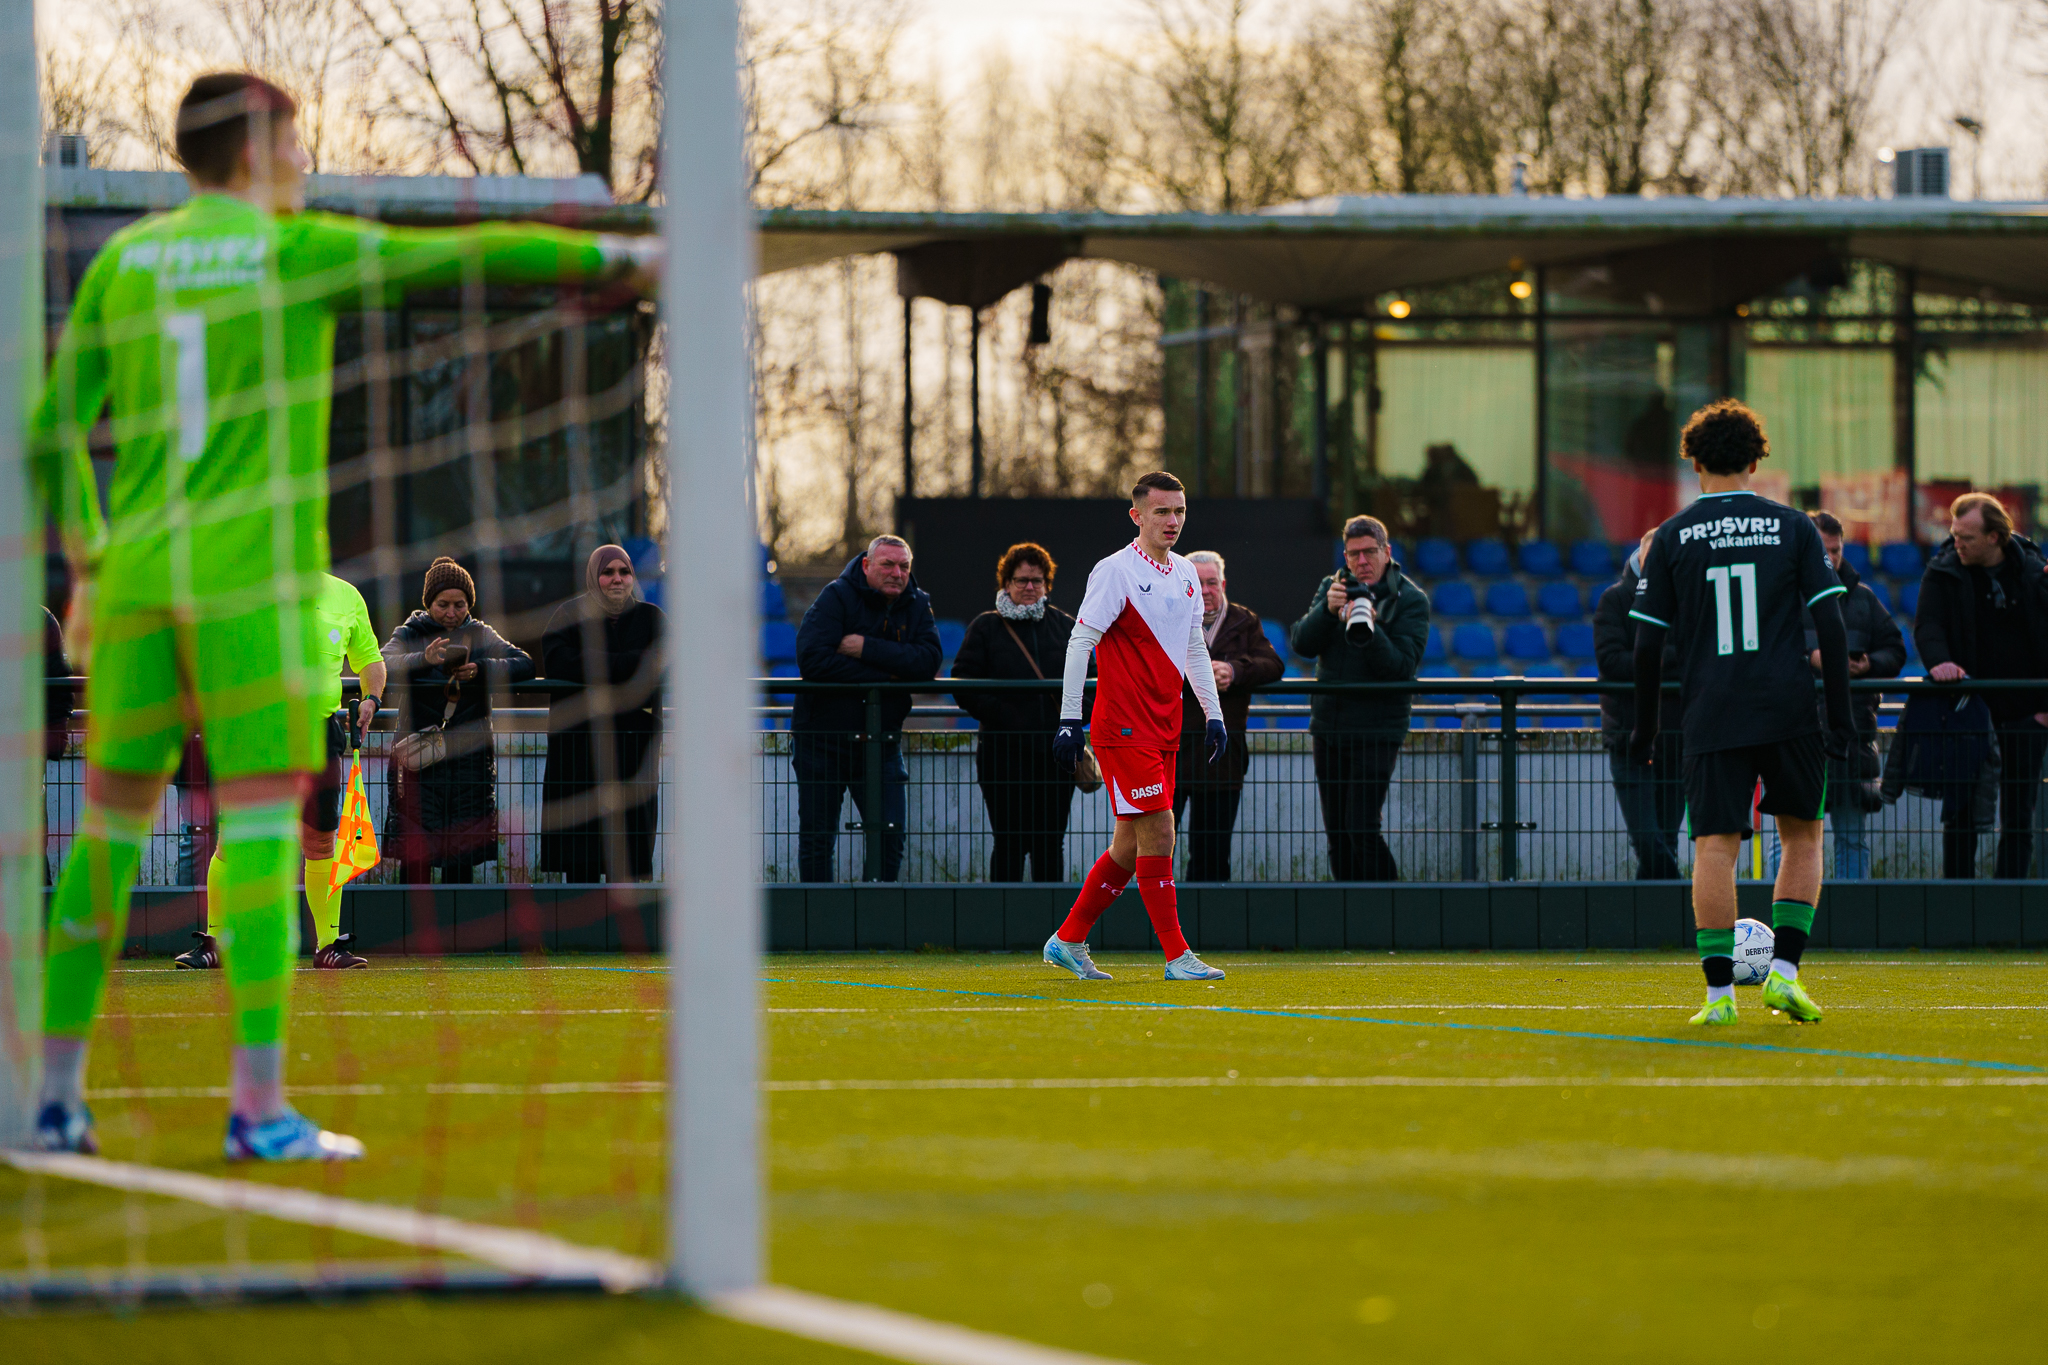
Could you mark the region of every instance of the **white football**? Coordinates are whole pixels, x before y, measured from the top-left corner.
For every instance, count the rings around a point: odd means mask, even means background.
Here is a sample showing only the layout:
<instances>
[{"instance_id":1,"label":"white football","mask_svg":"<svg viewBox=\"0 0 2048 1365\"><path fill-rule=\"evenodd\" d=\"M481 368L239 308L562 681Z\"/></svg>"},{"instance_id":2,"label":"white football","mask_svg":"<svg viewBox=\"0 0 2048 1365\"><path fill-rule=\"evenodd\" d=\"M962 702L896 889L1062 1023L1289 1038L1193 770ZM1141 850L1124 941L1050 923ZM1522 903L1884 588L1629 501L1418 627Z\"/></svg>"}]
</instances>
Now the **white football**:
<instances>
[{"instance_id":1,"label":"white football","mask_svg":"<svg viewBox=\"0 0 2048 1365\"><path fill-rule=\"evenodd\" d=\"M1774 933L1770 926L1751 918L1738 919L1734 929L1734 984L1739 985L1761 985L1767 976L1774 953Z\"/></svg>"}]
</instances>

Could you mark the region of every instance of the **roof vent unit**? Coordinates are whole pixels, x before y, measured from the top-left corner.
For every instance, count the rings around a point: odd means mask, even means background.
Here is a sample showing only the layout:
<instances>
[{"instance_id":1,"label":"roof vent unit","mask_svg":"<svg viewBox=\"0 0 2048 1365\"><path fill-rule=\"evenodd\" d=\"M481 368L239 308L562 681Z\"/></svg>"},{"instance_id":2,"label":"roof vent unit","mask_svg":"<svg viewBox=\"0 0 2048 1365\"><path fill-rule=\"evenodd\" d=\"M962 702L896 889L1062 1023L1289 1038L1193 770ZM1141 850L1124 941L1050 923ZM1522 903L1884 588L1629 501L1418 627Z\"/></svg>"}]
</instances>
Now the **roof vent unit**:
<instances>
[{"instance_id":1,"label":"roof vent unit","mask_svg":"<svg viewBox=\"0 0 2048 1365\"><path fill-rule=\"evenodd\" d=\"M1895 198L1946 198L1949 194L1949 150L1943 147L1898 150L1893 165Z\"/></svg>"},{"instance_id":2,"label":"roof vent unit","mask_svg":"<svg viewBox=\"0 0 2048 1365\"><path fill-rule=\"evenodd\" d=\"M48 135L45 151L45 161L47 165L70 168L85 168L90 166L89 142L86 136L78 133L53 132Z\"/></svg>"}]
</instances>

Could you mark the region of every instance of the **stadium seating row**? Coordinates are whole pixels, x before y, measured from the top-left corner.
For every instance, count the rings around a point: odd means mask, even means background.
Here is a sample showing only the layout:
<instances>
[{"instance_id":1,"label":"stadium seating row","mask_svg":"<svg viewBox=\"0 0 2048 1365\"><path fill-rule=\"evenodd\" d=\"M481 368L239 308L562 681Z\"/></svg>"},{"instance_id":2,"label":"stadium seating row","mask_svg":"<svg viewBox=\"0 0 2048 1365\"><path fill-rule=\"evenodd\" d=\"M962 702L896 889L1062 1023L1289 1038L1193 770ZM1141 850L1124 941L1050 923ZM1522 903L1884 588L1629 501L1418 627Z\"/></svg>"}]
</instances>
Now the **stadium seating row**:
<instances>
[{"instance_id":1,"label":"stadium seating row","mask_svg":"<svg viewBox=\"0 0 2048 1365\"><path fill-rule=\"evenodd\" d=\"M1611 579L1634 547L1632 543L1611 544L1596 540L1581 540L1562 550L1556 543L1540 540L1525 542L1512 548L1496 538L1467 541L1462 552L1452 540L1430 537L1415 544L1411 556L1398 542L1393 546L1396 560L1421 579L1448 578L1465 571L1482 578L1497 578L1519 573L1541 580L1570 576ZM1845 546L1844 556L1859 575L1868 578L1874 570L1894 579L1917 579L1926 563L1923 547L1911 542L1892 542L1879 547L1874 561L1869 547L1855 542Z\"/></svg>"}]
</instances>

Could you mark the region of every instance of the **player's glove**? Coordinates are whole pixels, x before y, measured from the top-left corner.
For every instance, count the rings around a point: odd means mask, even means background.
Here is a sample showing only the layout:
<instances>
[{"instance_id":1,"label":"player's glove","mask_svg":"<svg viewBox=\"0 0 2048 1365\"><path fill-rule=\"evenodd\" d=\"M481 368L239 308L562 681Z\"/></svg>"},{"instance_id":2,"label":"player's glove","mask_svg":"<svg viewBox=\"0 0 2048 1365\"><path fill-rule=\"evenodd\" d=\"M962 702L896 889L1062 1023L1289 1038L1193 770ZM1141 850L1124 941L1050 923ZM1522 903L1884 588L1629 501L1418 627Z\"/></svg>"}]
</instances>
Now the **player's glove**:
<instances>
[{"instance_id":1,"label":"player's glove","mask_svg":"<svg viewBox=\"0 0 2048 1365\"><path fill-rule=\"evenodd\" d=\"M1065 772L1073 772L1083 751L1080 722L1076 721L1062 721L1057 730L1052 743L1052 750L1056 761Z\"/></svg>"},{"instance_id":2,"label":"player's glove","mask_svg":"<svg viewBox=\"0 0 2048 1365\"><path fill-rule=\"evenodd\" d=\"M1628 748L1628 756L1631 762L1640 765L1652 765L1657 734L1637 729L1632 735Z\"/></svg>"},{"instance_id":3,"label":"player's glove","mask_svg":"<svg viewBox=\"0 0 2048 1365\"><path fill-rule=\"evenodd\" d=\"M1207 721L1205 731L1206 762L1210 765L1217 763L1223 755L1227 745L1227 734L1224 721L1212 719Z\"/></svg>"},{"instance_id":4,"label":"player's glove","mask_svg":"<svg viewBox=\"0 0 2048 1365\"><path fill-rule=\"evenodd\" d=\"M1823 749L1828 759L1838 762L1846 761L1854 747L1856 736L1854 730L1846 728L1830 728L1824 731L1822 738Z\"/></svg>"}]
</instances>

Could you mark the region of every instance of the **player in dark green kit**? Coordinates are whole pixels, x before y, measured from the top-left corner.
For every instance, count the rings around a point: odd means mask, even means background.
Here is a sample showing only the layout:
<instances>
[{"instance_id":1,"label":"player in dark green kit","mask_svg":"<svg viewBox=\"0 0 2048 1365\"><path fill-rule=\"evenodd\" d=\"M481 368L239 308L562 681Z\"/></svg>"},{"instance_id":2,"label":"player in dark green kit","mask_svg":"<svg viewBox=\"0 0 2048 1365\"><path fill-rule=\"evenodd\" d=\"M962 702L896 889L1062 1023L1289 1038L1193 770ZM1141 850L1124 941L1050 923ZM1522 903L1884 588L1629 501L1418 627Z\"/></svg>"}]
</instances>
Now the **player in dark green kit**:
<instances>
[{"instance_id":1,"label":"player in dark green kit","mask_svg":"<svg viewBox=\"0 0 2048 1365\"><path fill-rule=\"evenodd\" d=\"M226 72L197 79L178 110L177 149L195 191L184 207L145 218L112 237L84 275L30 431L32 460L76 577L73 643L89 655L86 806L54 899L47 943L44 1080L34 1143L45 1150L92 1152L97 1144L83 1098L86 1047L112 956L119 952L143 841L190 728L201 728L220 807L222 951L234 1014L233 1088L225 1152L233 1160L351 1159L363 1153L356 1139L322 1131L283 1100L283 1047L297 928L300 799L328 758L321 730L331 707L333 661L322 657L317 606L329 564L327 447L336 313L384 306L406 291L476 282L549 283L628 278L651 286L651 253L625 240L512 224L428 232L304 212L304 168L290 96L254 76ZM101 520L85 439L105 412L118 450L107 518Z\"/></svg>"},{"instance_id":2,"label":"player in dark green kit","mask_svg":"<svg viewBox=\"0 0 2048 1365\"><path fill-rule=\"evenodd\" d=\"M1783 849L1772 914L1777 951L1763 989L1765 1004L1800 1022L1818 1022L1822 1014L1798 982L1799 964L1814 918L1821 886L1827 757L1843 758L1855 738L1848 691L1847 636L1838 600L1845 591L1828 561L1820 536L1806 515L1751 492L1748 484L1770 449L1759 417L1740 402L1725 399L1696 411L1683 430L1680 448L1700 476L1701 497L1658 529L1645 559L1635 601L1637 720L1630 755L1649 763L1658 731L1662 657L1667 632L1678 631L1682 674L1685 794L1695 850L1693 897L1698 946L1708 987L1707 1003L1691 1022L1732 1025L1737 1019L1732 986L1736 856L1750 829L1751 800L1760 779L1764 788L1760 810L1776 817ZM1821 657L1827 726L1818 727L1802 613L1810 611Z\"/></svg>"}]
</instances>

